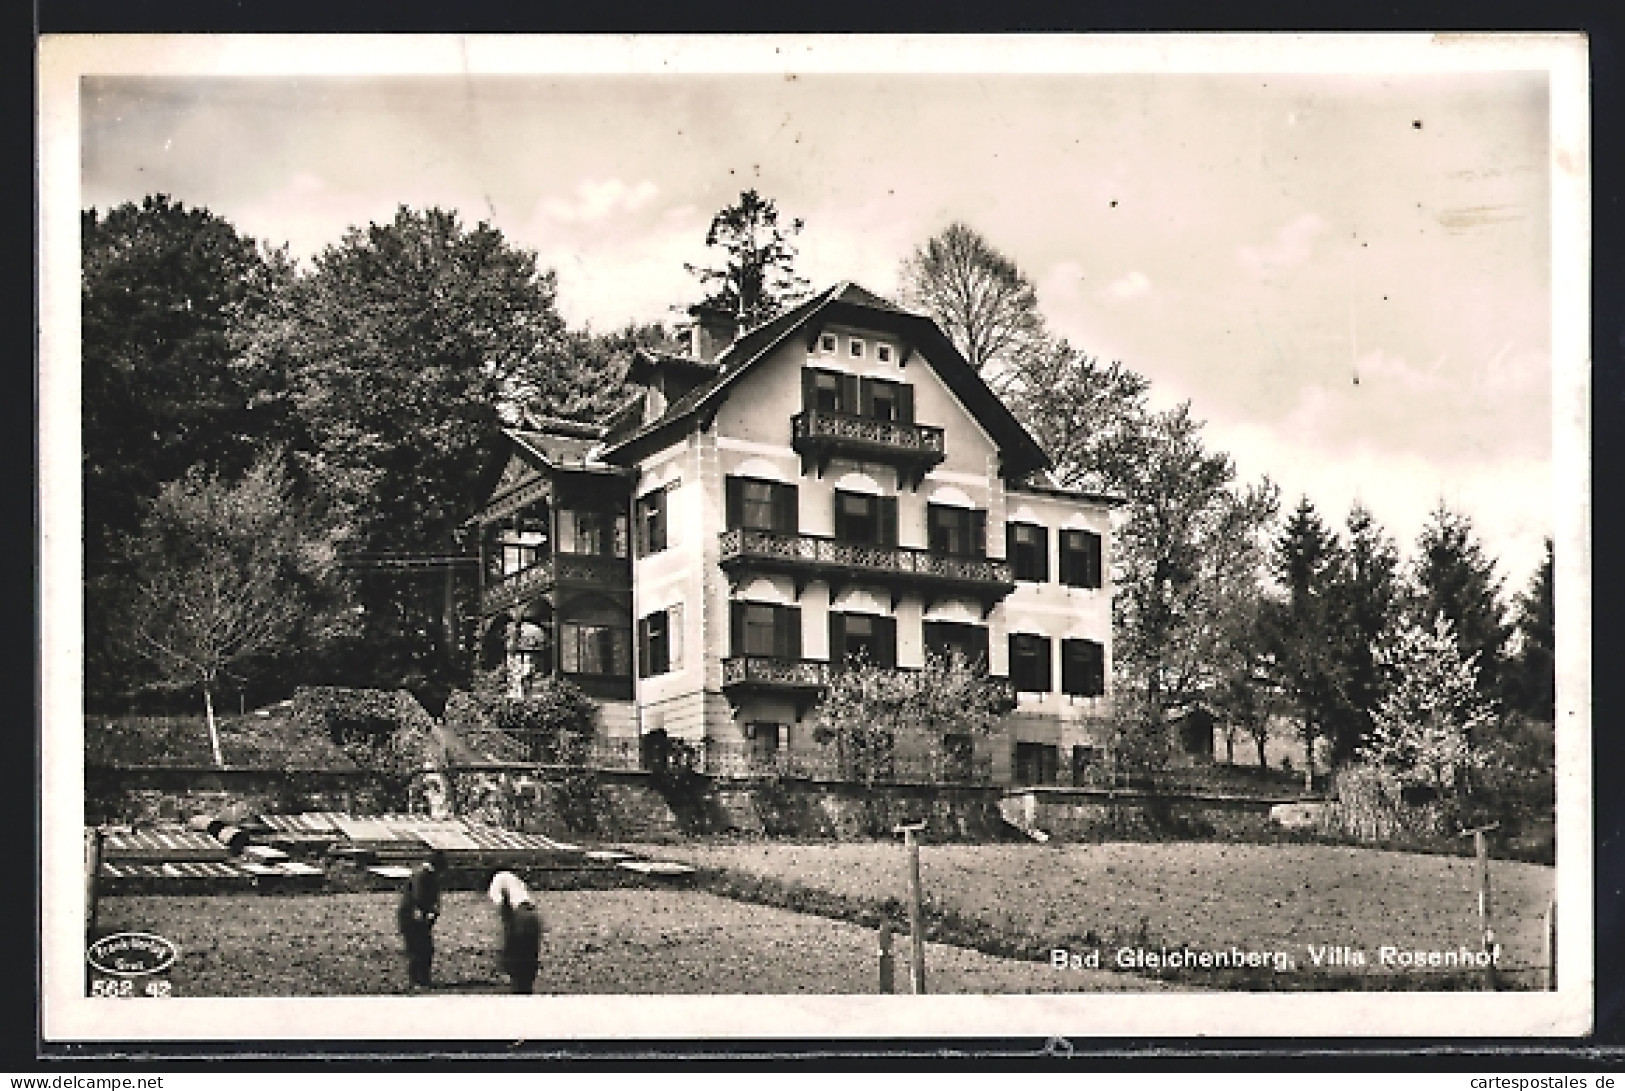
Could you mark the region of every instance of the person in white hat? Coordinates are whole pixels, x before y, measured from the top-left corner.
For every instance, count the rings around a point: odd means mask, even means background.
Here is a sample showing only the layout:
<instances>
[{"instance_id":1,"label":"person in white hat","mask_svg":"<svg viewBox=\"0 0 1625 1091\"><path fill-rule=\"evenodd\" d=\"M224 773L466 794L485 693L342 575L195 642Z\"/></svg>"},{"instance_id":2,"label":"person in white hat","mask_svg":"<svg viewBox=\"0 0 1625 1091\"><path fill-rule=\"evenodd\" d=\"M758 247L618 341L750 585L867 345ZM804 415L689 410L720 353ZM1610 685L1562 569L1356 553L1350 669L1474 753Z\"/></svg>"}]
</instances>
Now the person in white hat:
<instances>
[{"instance_id":1,"label":"person in white hat","mask_svg":"<svg viewBox=\"0 0 1625 1091\"><path fill-rule=\"evenodd\" d=\"M488 894L500 913L503 931L502 952L503 967L510 979L510 991L517 994L530 994L538 972L542 926L541 917L523 881L510 871L500 871L493 877Z\"/></svg>"}]
</instances>

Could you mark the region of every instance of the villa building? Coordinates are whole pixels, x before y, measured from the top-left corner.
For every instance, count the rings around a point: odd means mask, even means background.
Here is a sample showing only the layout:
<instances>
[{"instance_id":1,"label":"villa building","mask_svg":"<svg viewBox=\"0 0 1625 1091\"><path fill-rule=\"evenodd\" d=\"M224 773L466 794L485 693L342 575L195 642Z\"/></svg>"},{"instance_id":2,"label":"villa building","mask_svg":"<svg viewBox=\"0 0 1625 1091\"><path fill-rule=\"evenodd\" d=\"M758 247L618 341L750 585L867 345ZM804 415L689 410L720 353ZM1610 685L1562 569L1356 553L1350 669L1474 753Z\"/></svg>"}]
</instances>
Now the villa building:
<instances>
[{"instance_id":1,"label":"villa building","mask_svg":"<svg viewBox=\"0 0 1625 1091\"><path fill-rule=\"evenodd\" d=\"M639 352L629 375L645 392L602 428L560 424L508 430L509 462L478 522L482 558L480 666L507 665L516 688L545 673L569 676L601 702L604 735L630 749L658 740L684 740L714 774L841 776L806 717L831 673L857 653L898 671L922 667L928 654L956 647L1008 685L1010 710L993 736L896 741L895 779L997 783L1072 783L1101 752L1111 673L1110 499L1050 485L1047 455L929 318L898 308L852 284L842 284L741 335L728 316L699 311L688 355Z\"/></svg>"}]
</instances>

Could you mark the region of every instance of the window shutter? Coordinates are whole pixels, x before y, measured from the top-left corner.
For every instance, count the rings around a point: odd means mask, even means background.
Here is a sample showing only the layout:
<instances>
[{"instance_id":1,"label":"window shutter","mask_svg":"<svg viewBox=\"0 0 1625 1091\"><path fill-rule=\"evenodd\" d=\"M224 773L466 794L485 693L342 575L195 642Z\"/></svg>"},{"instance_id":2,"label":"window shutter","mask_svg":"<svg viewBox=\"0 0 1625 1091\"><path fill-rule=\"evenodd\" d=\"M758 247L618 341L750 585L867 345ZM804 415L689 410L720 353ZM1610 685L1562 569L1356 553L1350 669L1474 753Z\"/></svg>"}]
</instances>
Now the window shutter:
<instances>
[{"instance_id":1,"label":"window shutter","mask_svg":"<svg viewBox=\"0 0 1625 1091\"><path fill-rule=\"evenodd\" d=\"M1099 588L1103 586L1103 556L1101 536L1090 532L1085 532L1083 536L1084 554L1084 587Z\"/></svg>"},{"instance_id":2,"label":"window shutter","mask_svg":"<svg viewBox=\"0 0 1625 1091\"><path fill-rule=\"evenodd\" d=\"M775 630L775 652L783 657L793 659L801 659L801 612L799 607L788 606L779 608Z\"/></svg>"},{"instance_id":3,"label":"window shutter","mask_svg":"<svg viewBox=\"0 0 1625 1091\"><path fill-rule=\"evenodd\" d=\"M1006 560L1014 567L1017 557L1016 524L1006 522Z\"/></svg>"},{"instance_id":4,"label":"window shutter","mask_svg":"<svg viewBox=\"0 0 1625 1091\"><path fill-rule=\"evenodd\" d=\"M802 387L803 411L810 415L816 413L817 399L817 370L810 368L802 368Z\"/></svg>"},{"instance_id":5,"label":"window shutter","mask_svg":"<svg viewBox=\"0 0 1625 1091\"><path fill-rule=\"evenodd\" d=\"M637 673L640 678L650 677L651 648L650 644L649 617L637 619Z\"/></svg>"},{"instance_id":6,"label":"window shutter","mask_svg":"<svg viewBox=\"0 0 1625 1091\"><path fill-rule=\"evenodd\" d=\"M970 657L974 660L979 660L981 669L986 670L989 663L989 636L988 629L984 626L971 626L970 647Z\"/></svg>"},{"instance_id":7,"label":"window shutter","mask_svg":"<svg viewBox=\"0 0 1625 1091\"><path fill-rule=\"evenodd\" d=\"M1038 677L1040 684L1039 689L1043 692L1048 692L1052 690L1051 640L1047 637L1037 637L1033 643L1039 654L1039 660L1041 667Z\"/></svg>"},{"instance_id":8,"label":"window shutter","mask_svg":"<svg viewBox=\"0 0 1625 1091\"><path fill-rule=\"evenodd\" d=\"M971 555L980 558L985 558L987 554L987 511L979 509L975 509L970 512L970 527L969 531Z\"/></svg>"},{"instance_id":9,"label":"window shutter","mask_svg":"<svg viewBox=\"0 0 1625 1091\"><path fill-rule=\"evenodd\" d=\"M674 671L680 669L682 665L683 637L683 608L680 603L667 608L667 627L668 661L669 669Z\"/></svg>"},{"instance_id":10,"label":"window shutter","mask_svg":"<svg viewBox=\"0 0 1625 1091\"><path fill-rule=\"evenodd\" d=\"M900 423L909 424L914 423L914 401L912 384L896 384L896 399L898 419Z\"/></svg>"},{"instance_id":11,"label":"window shutter","mask_svg":"<svg viewBox=\"0 0 1625 1091\"><path fill-rule=\"evenodd\" d=\"M879 544L893 546L898 543L898 502L895 496L878 497Z\"/></svg>"},{"instance_id":12,"label":"window shutter","mask_svg":"<svg viewBox=\"0 0 1625 1091\"><path fill-rule=\"evenodd\" d=\"M563 553L569 553L573 554L578 552L578 545L576 531L576 513L570 509L561 508L556 510L558 533L557 551Z\"/></svg>"},{"instance_id":13,"label":"window shutter","mask_svg":"<svg viewBox=\"0 0 1625 1091\"><path fill-rule=\"evenodd\" d=\"M894 668L896 664L896 620L892 617L882 617L875 620L875 628L878 646L876 656L877 665L887 668Z\"/></svg>"},{"instance_id":14,"label":"window shutter","mask_svg":"<svg viewBox=\"0 0 1625 1091\"><path fill-rule=\"evenodd\" d=\"M860 385L859 378L854 375L841 374L840 379L841 389L839 411L846 414L855 414L859 412L860 398Z\"/></svg>"},{"instance_id":15,"label":"window shutter","mask_svg":"<svg viewBox=\"0 0 1625 1091\"><path fill-rule=\"evenodd\" d=\"M832 665L839 666L844 663L846 651L845 646L845 616L839 612L831 611L829 615L829 658Z\"/></svg>"},{"instance_id":16,"label":"window shutter","mask_svg":"<svg viewBox=\"0 0 1625 1091\"><path fill-rule=\"evenodd\" d=\"M735 600L730 603L730 646L733 657L746 655L745 634L745 606L743 602Z\"/></svg>"},{"instance_id":17,"label":"window shutter","mask_svg":"<svg viewBox=\"0 0 1625 1091\"><path fill-rule=\"evenodd\" d=\"M774 525L777 530L789 534L798 534L798 495L797 486L793 484L781 483L775 486L774 497Z\"/></svg>"},{"instance_id":18,"label":"window shutter","mask_svg":"<svg viewBox=\"0 0 1625 1091\"><path fill-rule=\"evenodd\" d=\"M725 479L725 514L726 528L731 529L743 526L742 503L742 479L730 476Z\"/></svg>"},{"instance_id":19,"label":"window shutter","mask_svg":"<svg viewBox=\"0 0 1625 1091\"><path fill-rule=\"evenodd\" d=\"M650 496L641 498L634 504L633 541L634 555L639 558L649 555L649 536L647 532L649 517L650 500L654 494Z\"/></svg>"},{"instance_id":20,"label":"window shutter","mask_svg":"<svg viewBox=\"0 0 1625 1091\"><path fill-rule=\"evenodd\" d=\"M1050 574L1048 550L1049 540L1049 529L1045 527L1038 527L1038 544L1037 555L1038 559L1037 566L1040 582L1045 582L1049 580Z\"/></svg>"},{"instance_id":21,"label":"window shutter","mask_svg":"<svg viewBox=\"0 0 1625 1091\"><path fill-rule=\"evenodd\" d=\"M875 387L874 379L860 378L858 382L858 388L859 398L857 408L858 415L866 417L873 417L873 395Z\"/></svg>"}]
</instances>

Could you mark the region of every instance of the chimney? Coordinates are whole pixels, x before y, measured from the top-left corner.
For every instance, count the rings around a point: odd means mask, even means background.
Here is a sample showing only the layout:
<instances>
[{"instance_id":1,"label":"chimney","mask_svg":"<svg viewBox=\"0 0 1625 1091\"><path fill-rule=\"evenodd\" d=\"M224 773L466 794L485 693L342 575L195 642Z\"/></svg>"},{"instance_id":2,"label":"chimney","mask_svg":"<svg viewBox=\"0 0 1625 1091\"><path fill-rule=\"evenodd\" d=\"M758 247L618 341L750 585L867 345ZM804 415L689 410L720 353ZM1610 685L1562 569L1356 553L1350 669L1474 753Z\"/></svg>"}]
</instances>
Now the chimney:
<instances>
[{"instance_id":1,"label":"chimney","mask_svg":"<svg viewBox=\"0 0 1625 1091\"><path fill-rule=\"evenodd\" d=\"M701 304L690 308L689 313L695 320L690 333L691 340L690 353L695 359L708 363L714 362L718 355L732 343L738 332L738 321L735 315L722 308Z\"/></svg>"}]
</instances>

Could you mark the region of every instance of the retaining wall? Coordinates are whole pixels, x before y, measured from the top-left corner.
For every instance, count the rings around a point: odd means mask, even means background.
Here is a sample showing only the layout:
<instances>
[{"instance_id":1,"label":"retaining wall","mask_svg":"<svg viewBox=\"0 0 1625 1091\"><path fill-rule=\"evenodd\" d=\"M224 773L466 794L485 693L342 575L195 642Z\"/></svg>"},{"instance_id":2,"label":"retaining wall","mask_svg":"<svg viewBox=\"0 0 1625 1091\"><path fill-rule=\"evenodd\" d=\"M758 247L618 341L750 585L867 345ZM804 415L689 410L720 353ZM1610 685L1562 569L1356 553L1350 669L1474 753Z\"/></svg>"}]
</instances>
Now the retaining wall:
<instances>
[{"instance_id":1,"label":"retaining wall","mask_svg":"<svg viewBox=\"0 0 1625 1091\"><path fill-rule=\"evenodd\" d=\"M85 820L87 824L115 824L181 822L195 815L237 820L257 814L332 811L365 814L403 809L404 799L398 788L366 770L282 770L200 767L90 767L85 774Z\"/></svg>"},{"instance_id":2,"label":"retaining wall","mask_svg":"<svg viewBox=\"0 0 1625 1091\"><path fill-rule=\"evenodd\" d=\"M1010 792L1001 802L1000 811L1009 823L1025 830L1036 830L1060 840L1094 840L1117 837L1167 836L1186 837L1258 835L1271 828L1270 811L1274 805L1295 800L1186 793L1150 794L1138 791L1078 788L1032 788Z\"/></svg>"}]
</instances>

